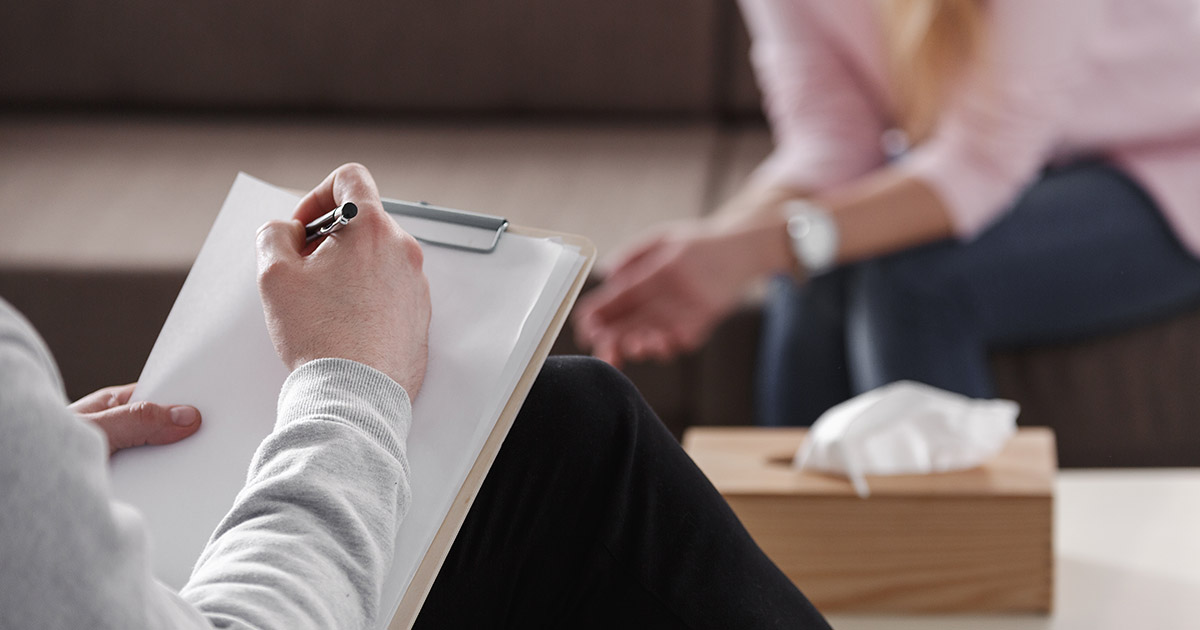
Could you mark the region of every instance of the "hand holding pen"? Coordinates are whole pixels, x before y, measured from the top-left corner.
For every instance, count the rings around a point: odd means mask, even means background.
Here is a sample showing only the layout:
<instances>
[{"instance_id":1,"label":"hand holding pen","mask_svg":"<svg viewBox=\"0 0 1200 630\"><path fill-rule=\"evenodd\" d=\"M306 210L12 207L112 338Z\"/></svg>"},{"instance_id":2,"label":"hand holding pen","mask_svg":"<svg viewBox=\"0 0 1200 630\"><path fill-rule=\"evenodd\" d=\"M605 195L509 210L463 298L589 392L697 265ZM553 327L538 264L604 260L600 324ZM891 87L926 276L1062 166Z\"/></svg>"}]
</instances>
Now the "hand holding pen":
<instances>
[{"instance_id":1,"label":"hand holding pen","mask_svg":"<svg viewBox=\"0 0 1200 630\"><path fill-rule=\"evenodd\" d=\"M428 283L422 271L423 254L416 240L399 227L384 210L371 174L360 164L347 164L337 169L299 202L291 221L272 221L260 228L257 239L258 283L271 340L285 365L292 370L310 361L322 358L347 358L377 369L402 385L414 399L424 379L430 309ZM354 227L345 228L353 216ZM336 232L336 237L317 241Z\"/></svg>"}]
</instances>

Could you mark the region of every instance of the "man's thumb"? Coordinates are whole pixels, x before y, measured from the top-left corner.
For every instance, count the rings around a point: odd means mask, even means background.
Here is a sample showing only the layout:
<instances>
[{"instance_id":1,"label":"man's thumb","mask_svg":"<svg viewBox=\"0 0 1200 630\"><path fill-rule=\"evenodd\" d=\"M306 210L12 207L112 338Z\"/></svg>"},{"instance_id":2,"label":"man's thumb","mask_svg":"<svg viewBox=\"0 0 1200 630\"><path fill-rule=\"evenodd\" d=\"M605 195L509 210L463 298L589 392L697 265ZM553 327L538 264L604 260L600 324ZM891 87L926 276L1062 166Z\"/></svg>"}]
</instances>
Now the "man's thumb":
<instances>
[{"instance_id":1,"label":"man's thumb","mask_svg":"<svg viewBox=\"0 0 1200 630\"><path fill-rule=\"evenodd\" d=\"M196 432L200 425L200 413L192 406L164 406L142 401L116 407L84 416L104 431L108 438L111 452L135 446L169 444L180 440Z\"/></svg>"}]
</instances>

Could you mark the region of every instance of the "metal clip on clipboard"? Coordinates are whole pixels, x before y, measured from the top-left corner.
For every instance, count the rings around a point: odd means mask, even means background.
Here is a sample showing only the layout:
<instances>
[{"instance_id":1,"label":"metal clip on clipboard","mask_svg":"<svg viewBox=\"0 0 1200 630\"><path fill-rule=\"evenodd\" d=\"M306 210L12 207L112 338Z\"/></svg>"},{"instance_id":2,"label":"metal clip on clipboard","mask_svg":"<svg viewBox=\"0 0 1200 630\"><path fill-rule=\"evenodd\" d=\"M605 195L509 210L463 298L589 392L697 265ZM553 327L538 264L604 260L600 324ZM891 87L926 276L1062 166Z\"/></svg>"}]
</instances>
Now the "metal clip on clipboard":
<instances>
[{"instance_id":1,"label":"metal clip on clipboard","mask_svg":"<svg viewBox=\"0 0 1200 630\"><path fill-rule=\"evenodd\" d=\"M479 253L490 253L495 249L510 222L501 217L435 206L422 202L415 203L383 199L383 207L389 214L416 219L415 221L397 220L405 229L422 243ZM480 238L476 237L478 229L487 232ZM438 223L451 229L439 229ZM458 230L453 229L465 227L466 231ZM432 229L421 229L423 225Z\"/></svg>"}]
</instances>

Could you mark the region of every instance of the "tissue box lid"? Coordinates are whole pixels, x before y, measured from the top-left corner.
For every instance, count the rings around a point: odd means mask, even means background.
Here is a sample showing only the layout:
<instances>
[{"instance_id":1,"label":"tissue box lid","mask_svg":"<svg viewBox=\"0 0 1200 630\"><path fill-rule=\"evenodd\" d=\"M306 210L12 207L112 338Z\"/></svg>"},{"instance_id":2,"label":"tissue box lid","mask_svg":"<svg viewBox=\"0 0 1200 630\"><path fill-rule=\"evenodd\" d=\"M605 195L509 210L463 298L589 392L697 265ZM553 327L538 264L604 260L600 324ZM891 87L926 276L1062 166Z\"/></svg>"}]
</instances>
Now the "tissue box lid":
<instances>
[{"instance_id":1,"label":"tissue box lid","mask_svg":"<svg viewBox=\"0 0 1200 630\"><path fill-rule=\"evenodd\" d=\"M807 495L850 496L855 494L849 481L840 477L792 469L791 462L807 431L801 428L744 427L695 427L686 432L683 443L685 450L723 496L753 496ZM925 475L867 476L872 497L897 496L1011 496L1048 497L1052 495L1057 462L1053 430L1042 427L1023 427L1000 453L980 467L971 470Z\"/></svg>"}]
</instances>

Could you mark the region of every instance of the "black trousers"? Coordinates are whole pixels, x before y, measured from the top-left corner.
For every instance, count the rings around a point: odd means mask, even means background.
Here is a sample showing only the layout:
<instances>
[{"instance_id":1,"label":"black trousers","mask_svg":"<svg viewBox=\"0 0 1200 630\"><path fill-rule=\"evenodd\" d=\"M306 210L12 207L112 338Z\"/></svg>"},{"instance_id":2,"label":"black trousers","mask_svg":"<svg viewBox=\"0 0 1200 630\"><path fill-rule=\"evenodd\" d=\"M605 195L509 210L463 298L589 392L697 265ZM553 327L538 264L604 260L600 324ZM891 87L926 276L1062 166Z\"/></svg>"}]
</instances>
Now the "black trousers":
<instances>
[{"instance_id":1,"label":"black trousers","mask_svg":"<svg viewBox=\"0 0 1200 630\"><path fill-rule=\"evenodd\" d=\"M829 628L820 614L754 543L726 503L673 439L625 376L601 362L582 358L550 358L537 379L480 492L418 618L416 628Z\"/></svg>"}]
</instances>

